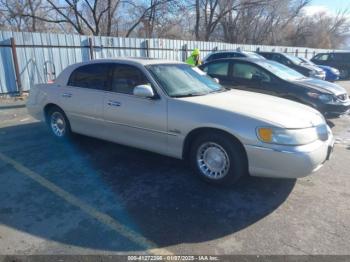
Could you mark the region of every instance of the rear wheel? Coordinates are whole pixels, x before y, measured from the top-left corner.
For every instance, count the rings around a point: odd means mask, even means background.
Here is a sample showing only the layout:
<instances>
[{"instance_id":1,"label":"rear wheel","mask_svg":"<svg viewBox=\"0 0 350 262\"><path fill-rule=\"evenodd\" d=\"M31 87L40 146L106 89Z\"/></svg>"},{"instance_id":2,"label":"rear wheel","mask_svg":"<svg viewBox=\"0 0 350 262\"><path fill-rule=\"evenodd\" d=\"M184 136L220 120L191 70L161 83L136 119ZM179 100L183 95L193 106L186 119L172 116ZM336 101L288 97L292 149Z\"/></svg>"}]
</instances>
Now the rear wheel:
<instances>
[{"instance_id":1,"label":"rear wheel","mask_svg":"<svg viewBox=\"0 0 350 262\"><path fill-rule=\"evenodd\" d=\"M216 184L232 184L247 173L247 162L245 152L242 146L239 142L225 134L218 132L211 133L208 133L198 136L192 144L190 155L190 159L191 165L196 174L205 181Z\"/></svg>"},{"instance_id":2,"label":"rear wheel","mask_svg":"<svg viewBox=\"0 0 350 262\"><path fill-rule=\"evenodd\" d=\"M70 124L67 118L64 113L60 108L56 107L53 107L48 110L47 117L47 123L50 130L55 137L59 139L66 139L70 137L71 135L71 131Z\"/></svg>"}]
</instances>

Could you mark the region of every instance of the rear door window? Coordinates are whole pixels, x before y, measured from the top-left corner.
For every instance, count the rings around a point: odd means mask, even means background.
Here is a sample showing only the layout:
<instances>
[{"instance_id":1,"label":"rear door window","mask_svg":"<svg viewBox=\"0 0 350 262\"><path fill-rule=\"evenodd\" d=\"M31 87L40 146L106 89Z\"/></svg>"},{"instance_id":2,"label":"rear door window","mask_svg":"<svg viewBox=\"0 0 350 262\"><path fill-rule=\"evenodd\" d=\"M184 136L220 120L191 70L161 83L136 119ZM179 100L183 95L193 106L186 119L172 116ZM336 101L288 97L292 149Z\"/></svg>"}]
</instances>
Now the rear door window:
<instances>
[{"instance_id":1,"label":"rear door window","mask_svg":"<svg viewBox=\"0 0 350 262\"><path fill-rule=\"evenodd\" d=\"M344 62L346 61L350 62L350 54L348 53L334 53L329 55L329 59L335 61L340 61Z\"/></svg>"},{"instance_id":2,"label":"rear door window","mask_svg":"<svg viewBox=\"0 0 350 262\"><path fill-rule=\"evenodd\" d=\"M271 60L272 58L272 54L270 53L258 53L267 59Z\"/></svg>"},{"instance_id":3,"label":"rear door window","mask_svg":"<svg viewBox=\"0 0 350 262\"><path fill-rule=\"evenodd\" d=\"M211 55L209 61L220 59L229 57L229 54L225 53L219 53Z\"/></svg>"},{"instance_id":4,"label":"rear door window","mask_svg":"<svg viewBox=\"0 0 350 262\"><path fill-rule=\"evenodd\" d=\"M212 76L222 76L227 77L228 75L229 66L229 62L227 61L219 61L221 62L211 63L209 64L203 69L204 71L205 72Z\"/></svg>"},{"instance_id":5,"label":"rear door window","mask_svg":"<svg viewBox=\"0 0 350 262\"><path fill-rule=\"evenodd\" d=\"M95 63L93 64L85 65L81 66L73 71L70 77L67 85L70 86L85 88L90 89L102 90L104 91L109 90L109 80L110 64L106 63Z\"/></svg>"}]
</instances>

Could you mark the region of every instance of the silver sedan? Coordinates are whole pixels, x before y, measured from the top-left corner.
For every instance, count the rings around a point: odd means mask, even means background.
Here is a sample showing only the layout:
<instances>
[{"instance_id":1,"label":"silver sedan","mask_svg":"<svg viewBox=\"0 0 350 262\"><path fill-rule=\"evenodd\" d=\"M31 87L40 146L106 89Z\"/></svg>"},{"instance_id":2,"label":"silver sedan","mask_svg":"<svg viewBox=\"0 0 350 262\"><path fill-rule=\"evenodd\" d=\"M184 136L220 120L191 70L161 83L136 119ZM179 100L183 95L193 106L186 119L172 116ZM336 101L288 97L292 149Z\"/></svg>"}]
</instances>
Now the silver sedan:
<instances>
[{"instance_id":1,"label":"silver sedan","mask_svg":"<svg viewBox=\"0 0 350 262\"><path fill-rule=\"evenodd\" d=\"M231 184L244 175L289 178L296 178L308 175L320 168L329 157L333 146L333 136L322 115L315 110L302 104L271 96L238 90L227 90L197 69L182 63L172 61L141 59L111 59L98 60L72 65L66 68L52 84L38 84L31 90L27 105L29 112L35 117L47 123L53 135L59 139L68 139L73 132L99 138L177 158L188 160L196 174L207 181L222 184ZM223 72L229 68L222 68Z\"/></svg>"}]
</instances>

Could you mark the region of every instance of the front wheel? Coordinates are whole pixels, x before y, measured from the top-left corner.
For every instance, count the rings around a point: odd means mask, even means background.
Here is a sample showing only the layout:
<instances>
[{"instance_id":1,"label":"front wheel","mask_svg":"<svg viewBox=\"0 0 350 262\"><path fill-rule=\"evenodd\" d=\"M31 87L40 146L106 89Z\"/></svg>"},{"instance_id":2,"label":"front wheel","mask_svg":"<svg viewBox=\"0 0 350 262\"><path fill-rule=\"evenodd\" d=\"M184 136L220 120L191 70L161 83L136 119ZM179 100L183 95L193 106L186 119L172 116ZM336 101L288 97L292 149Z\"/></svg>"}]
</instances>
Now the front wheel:
<instances>
[{"instance_id":1,"label":"front wheel","mask_svg":"<svg viewBox=\"0 0 350 262\"><path fill-rule=\"evenodd\" d=\"M226 184L226 185L235 183L238 179L247 174L247 164L246 155L243 146L233 138L225 134L218 132L214 132L201 135L194 141L191 148L190 157L191 165L197 175L201 178L208 182L216 184Z\"/></svg>"}]
</instances>

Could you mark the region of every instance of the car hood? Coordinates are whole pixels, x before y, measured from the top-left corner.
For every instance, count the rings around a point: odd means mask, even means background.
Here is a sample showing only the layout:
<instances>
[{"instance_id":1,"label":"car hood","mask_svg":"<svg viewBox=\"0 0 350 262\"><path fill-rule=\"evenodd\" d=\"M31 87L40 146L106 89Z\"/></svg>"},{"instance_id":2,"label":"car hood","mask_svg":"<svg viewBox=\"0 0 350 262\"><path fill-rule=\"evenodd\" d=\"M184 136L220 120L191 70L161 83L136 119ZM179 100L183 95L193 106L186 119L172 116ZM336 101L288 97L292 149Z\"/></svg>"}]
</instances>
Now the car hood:
<instances>
[{"instance_id":1,"label":"car hood","mask_svg":"<svg viewBox=\"0 0 350 262\"><path fill-rule=\"evenodd\" d=\"M324 70L324 69L327 70L336 70L338 69L328 66L322 65L318 65L318 67L319 67Z\"/></svg>"},{"instance_id":2,"label":"car hood","mask_svg":"<svg viewBox=\"0 0 350 262\"><path fill-rule=\"evenodd\" d=\"M310 70L315 71L321 73L323 72L323 70L317 66L312 65L304 63L301 63L299 66L306 68Z\"/></svg>"},{"instance_id":3,"label":"car hood","mask_svg":"<svg viewBox=\"0 0 350 262\"><path fill-rule=\"evenodd\" d=\"M268 95L251 92L231 89L229 91L201 96L181 98L180 99L189 102L199 104L203 106L210 107L224 111L246 116L252 118L277 126L287 128L305 128L313 126L316 126L325 122L323 116L317 111L312 108L296 102Z\"/></svg>"},{"instance_id":4,"label":"car hood","mask_svg":"<svg viewBox=\"0 0 350 262\"><path fill-rule=\"evenodd\" d=\"M336 95L345 94L346 90L342 87L336 84L330 82L317 79L310 78L306 78L301 80L293 81L293 83L303 87L310 88L318 91L324 93L332 94Z\"/></svg>"}]
</instances>

